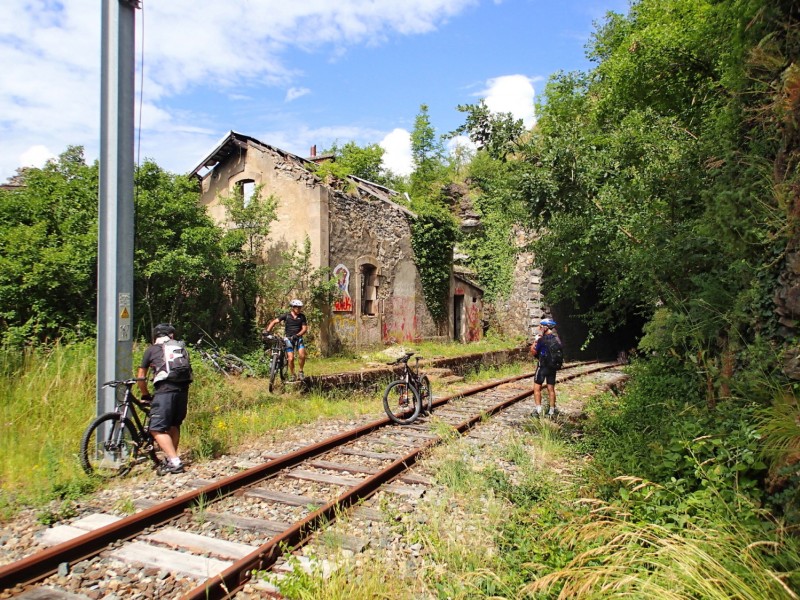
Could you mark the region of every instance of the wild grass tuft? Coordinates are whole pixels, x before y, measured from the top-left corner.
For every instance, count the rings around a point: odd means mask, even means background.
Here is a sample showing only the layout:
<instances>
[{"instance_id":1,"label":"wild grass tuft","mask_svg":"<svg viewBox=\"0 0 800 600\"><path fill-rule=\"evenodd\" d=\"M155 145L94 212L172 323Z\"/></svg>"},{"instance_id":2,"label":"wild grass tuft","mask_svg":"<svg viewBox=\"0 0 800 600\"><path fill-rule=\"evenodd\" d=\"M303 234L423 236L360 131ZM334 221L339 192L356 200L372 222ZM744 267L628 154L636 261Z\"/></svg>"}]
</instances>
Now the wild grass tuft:
<instances>
[{"instance_id":1,"label":"wild grass tuft","mask_svg":"<svg viewBox=\"0 0 800 600\"><path fill-rule=\"evenodd\" d=\"M796 569L800 557L797 540L786 531L759 536L751 529L742 526L734 519L688 525L679 531L663 526L631 521L619 507L601 506L572 523L554 528L546 535L552 540L559 540L578 552L566 566L544 575L525 588L528 593L535 594L559 592L559 597L604 598L611 596L650 597L673 599L695 598L760 600L764 598L798 598L794 590L800 582Z\"/></svg>"}]
</instances>

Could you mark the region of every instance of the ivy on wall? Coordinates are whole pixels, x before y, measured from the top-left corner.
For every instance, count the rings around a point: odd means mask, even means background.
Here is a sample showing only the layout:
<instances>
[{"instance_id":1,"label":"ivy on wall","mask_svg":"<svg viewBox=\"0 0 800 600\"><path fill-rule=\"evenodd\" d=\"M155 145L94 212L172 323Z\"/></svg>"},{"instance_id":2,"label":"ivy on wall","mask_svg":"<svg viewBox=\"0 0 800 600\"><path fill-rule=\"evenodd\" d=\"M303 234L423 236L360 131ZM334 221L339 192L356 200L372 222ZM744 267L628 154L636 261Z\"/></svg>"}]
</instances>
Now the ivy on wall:
<instances>
[{"instance_id":1,"label":"ivy on wall","mask_svg":"<svg viewBox=\"0 0 800 600\"><path fill-rule=\"evenodd\" d=\"M436 324L444 322L448 316L448 300L453 250L459 231L453 216L445 207L436 203L431 203L417 208L417 217L412 226L411 244L415 255L415 260L420 276L427 307Z\"/></svg>"}]
</instances>

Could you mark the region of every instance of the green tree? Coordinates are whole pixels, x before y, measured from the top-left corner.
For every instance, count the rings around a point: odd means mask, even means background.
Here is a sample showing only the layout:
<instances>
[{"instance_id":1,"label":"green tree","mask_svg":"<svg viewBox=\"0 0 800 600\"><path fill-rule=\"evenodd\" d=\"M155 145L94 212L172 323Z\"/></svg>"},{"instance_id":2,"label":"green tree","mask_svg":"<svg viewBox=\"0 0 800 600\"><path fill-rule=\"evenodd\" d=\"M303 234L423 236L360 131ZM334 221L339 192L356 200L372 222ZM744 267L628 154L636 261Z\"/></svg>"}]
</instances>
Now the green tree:
<instances>
[{"instance_id":1,"label":"green tree","mask_svg":"<svg viewBox=\"0 0 800 600\"><path fill-rule=\"evenodd\" d=\"M479 149L484 150L493 158L505 161L508 155L515 151L517 143L525 131L522 119L514 119L512 113L493 113L489 109L482 98L478 105L457 105L457 111L467 114L465 123L444 137L452 138L458 135L467 135L472 142L476 144Z\"/></svg>"},{"instance_id":2,"label":"green tree","mask_svg":"<svg viewBox=\"0 0 800 600\"><path fill-rule=\"evenodd\" d=\"M410 177L410 186L412 198L422 198L435 197L444 172L444 149L441 141L437 138L435 130L431 124L427 105L422 104L419 112L415 119L414 127L411 134L411 150L414 169Z\"/></svg>"},{"instance_id":3,"label":"green tree","mask_svg":"<svg viewBox=\"0 0 800 600\"><path fill-rule=\"evenodd\" d=\"M338 181L343 182L351 175L400 191L404 190L406 186L405 179L393 173L383 165L384 149L377 144L369 144L365 146L360 146L354 141L350 141L341 146L335 142L331 148L325 150L323 154L332 155L333 159L325 161L316 167L317 174L322 178L331 182Z\"/></svg>"},{"instance_id":4,"label":"green tree","mask_svg":"<svg viewBox=\"0 0 800 600\"><path fill-rule=\"evenodd\" d=\"M599 64L590 74L558 74L547 86L537 128L522 149L526 165L517 181L520 192L529 204L534 223L547 227L535 245L537 259L545 272L547 300L576 299L590 292L596 300L585 316L597 333L606 323L623 324L634 313L649 315L657 305L672 313L674 318L659 317L660 326L681 327L681 335L650 335L650 339L680 339L680 346L659 350L677 352L696 361L707 378L710 403L725 387L713 382L729 379L732 352L759 327L774 327L764 312L765 280L777 277L775 256L786 246L785 216L776 197L775 164L791 140L780 127L786 99L775 94L774 82L787 76L783 71L798 51L785 23L797 22L788 4L754 1L729 3L691 0L642 1L635 4L627 16L611 15L596 34L589 55Z\"/></svg>"},{"instance_id":5,"label":"green tree","mask_svg":"<svg viewBox=\"0 0 800 600\"><path fill-rule=\"evenodd\" d=\"M82 147L70 147L55 160L50 161L41 169L29 168L19 172L18 180L23 184L16 190L0 191L0 336L5 344L61 337L91 336L95 331L97 238L97 203L98 165L87 166L84 160Z\"/></svg>"},{"instance_id":6,"label":"green tree","mask_svg":"<svg viewBox=\"0 0 800 600\"><path fill-rule=\"evenodd\" d=\"M32 168L20 172L18 189L0 191L0 335L4 343L40 342L60 338L68 340L94 336L96 327L98 164L86 165L81 147L70 147L58 158L40 169ZM148 337L154 323L171 320L184 332L196 326L215 332L226 330L229 300L225 293L233 279L235 265L223 246L222 234L198 204L197 183L187 177L168 174L149 161L135 171L134 308L136 335Z\"/></svg>"},{"instance_id":7,"label":"green tree","mask_svg":"<svg viewBox=\"0 0 800 600\"><path fill-rule=\"evenodd\" d=\"M186 176L170 174L151 161L146 161L135 172L135 205L134 300L139 336L148 337L153 324L164 321L174 322L182 333L199 328L215 334L231 330L229 300L225 291L234 280L236 262L223 244L223 231L216 226L199 202L198 183Z\"/></svg>"}]
</instances>

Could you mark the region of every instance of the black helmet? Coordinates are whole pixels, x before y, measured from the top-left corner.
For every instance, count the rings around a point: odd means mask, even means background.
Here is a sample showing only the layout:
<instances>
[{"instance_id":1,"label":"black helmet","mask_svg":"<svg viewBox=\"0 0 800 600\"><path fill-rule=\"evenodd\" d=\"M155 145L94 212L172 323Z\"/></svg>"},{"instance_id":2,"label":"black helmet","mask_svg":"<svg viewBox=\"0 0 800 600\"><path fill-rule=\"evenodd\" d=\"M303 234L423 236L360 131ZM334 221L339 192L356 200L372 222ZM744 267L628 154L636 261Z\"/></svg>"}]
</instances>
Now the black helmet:
<instances>
[{"instance_id":1,"label":"black helmet","mask_svg":"<svg viewBox=\"0 0 800 600\"><path fill-rule=\"evenodd\" d=\"M166 323L161 323L156 326L153 330L153 340L163 336L167 335L171 336L175 334L176 330L172 324Z\"/></svg>"}]
</instances>

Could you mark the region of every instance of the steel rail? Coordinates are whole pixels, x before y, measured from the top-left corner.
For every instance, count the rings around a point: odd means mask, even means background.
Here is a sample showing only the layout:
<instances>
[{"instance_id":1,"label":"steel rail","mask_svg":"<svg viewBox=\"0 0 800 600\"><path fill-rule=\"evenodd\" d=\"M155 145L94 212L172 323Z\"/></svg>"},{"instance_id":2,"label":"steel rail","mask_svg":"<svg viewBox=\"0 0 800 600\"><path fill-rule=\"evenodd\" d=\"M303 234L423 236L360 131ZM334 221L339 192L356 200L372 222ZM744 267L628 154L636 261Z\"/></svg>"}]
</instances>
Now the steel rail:
<instances>
[{"instance_id":1,"label":"steel rail","mask_svg":"<svg viewBox=\"0 0 800 600\"><path fill-rule=\"evenodd\" d=\"M251 578L253 570L265 570L273 566L282 553L282 547L300 547L320 526L335 520L337 511L367 499L383 485L391 481L415 464L422 453L444 441L440 436L424 443L317 510L282 533L275 536L248 555L238 560L219 574L193 589L183 596L182 600L215 600L229 598L244 587ZM484 417L501 411L533 394L532 389L506 399L452 427L462 434L482 421ZM475 394L500 385L531 377L531 374L513 377L494 384L483 385L469 390L469 394L462 394L456 397ZM564 376L562 382L610 368L617 365L606 364L589 370Z\"/></svg>"},{"instance_id":2,"label":"steel rail","mask_svg":"<svg viewBox=\"0 0 800 600\"><path fill-rule=\"evenodd\" d=\"M228 495L238 489L270 476L279 471L296 465L319 454L368 434L392 423L385 417L318 443L304 447L276 459L186 493L168 501L62 543L0 568L0 589L6 589L14 586L34 583L56 572L62 563L72 563L90 558L115 541L129 539L149 527L163 523L180 515L188 509L201 497L207 500L214 500ZM453 398L477 393L505 382L501 381L494 384L477 387L455 396L448 396L437 400L434 405L440 405L448 402ZM524 375L509 379L514 380L531 376Z\"/></svg>"},{"instance_id":3,"label":"steel rail","mask_svg":"<svg viewBox=\"0 0 800 600\"><path fill-rule=\"evenodd\" d=\"M267 478L284 469L290 468L344 444L369 434L378 429L393 424L387 416L314 444L309 445L270 461L183 494L175 498L12 563L0 567L0 590L8 589L18 585L27 585L35 583L57 572L60 565L65 563L70 564L93 557L114 542L130 539L150 527L159 525L175 518L192 508L195 502L202 497L207 502L223 498L242 488ZM452 400L477 394L495 387L532 377L534 373L526 373L471 388L460 393L436 399L432 407L442 406ZM337 499L315 512L279 537L294 538L301 530L307 536L311 530L310 525L329 518L329 505L347 506L346 500ZM403 471L402 465L409 457L404 457L389 465L388 470L398 469L395 476ZM588 371L564 377L563 381L595 371ZM373 491L381 485L373 483ZM593 361L572 366L597 363ZM379 480L380 473L373 477ZM369 478L363 485L368 486ZM601 370L610 366L606 366L595 370ZM298 532L292 533L296 527Z\"/></svg>"}]
</instances>

